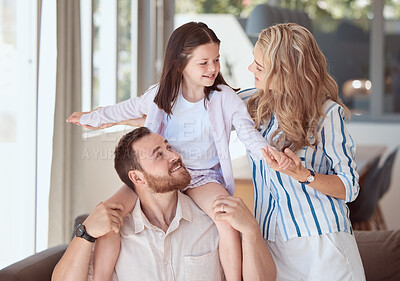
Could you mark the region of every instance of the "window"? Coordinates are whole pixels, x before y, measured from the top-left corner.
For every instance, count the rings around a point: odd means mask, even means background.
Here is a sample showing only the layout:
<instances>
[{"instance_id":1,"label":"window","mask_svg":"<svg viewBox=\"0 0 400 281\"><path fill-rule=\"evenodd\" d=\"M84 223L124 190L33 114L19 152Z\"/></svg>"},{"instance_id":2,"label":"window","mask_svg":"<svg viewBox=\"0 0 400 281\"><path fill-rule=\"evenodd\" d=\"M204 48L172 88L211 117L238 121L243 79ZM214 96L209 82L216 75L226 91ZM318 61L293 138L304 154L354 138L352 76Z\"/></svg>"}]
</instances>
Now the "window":
<instances>
[{"instance_id":1,"label":"window","mask_svg":"<svg viewBox=\"0 0 400 281\"><path fill-rule=\"evenodd\" d=\"M306 9L313 19L316 39L327 58L333 74L338 84L340 93L344 101L352 111L355 120L366 120L370 119L377 120L399 120L399 116L393 114L400 112L400 93L397 85L400 80L398 68L400 48L400 36L399 23L400 16L399 1L368 1L360 0L349 3L342 1L331 2L325 1L319 1L316 7L311 5Z\"/></svg>"},{"instance_id":2,"label":"window","mask_svg":"<svg viewBox=\"0 0 400 281\"><path fill-rule=\"evenodd\" d=\"M132 10L136 15L137 4L135 1L127 0L95 0L93 1L81 0L81 26L82 58L82 103L83 111L87 111L98 107L117 103L136 95L137 91L136 84L136 78L133 65L136 65L137 55L135 51L132 52L132 46L137 46L136 33L131 24L132 18Z\"/></svg>"},{"instance_id":3,"label":"window","mask_svg":"<svg viewBox=\"0 0 400 281\"><path fill-rule=\"evenodd\" d=\"M370 41L371 19L373 15L371 6L369 1L355 1L350 4L343 1L331 2L323 1L319 1L316 6L306 6L305 8L313 23L313 33L322 51L327 59L329 69L338 85L340 95L344 102L350 109L353 115L364 115L369 113L369 100L372 90L372 85L370 75Z\"/></svg>"},{"instance_id":4,"label":"window","mask_svg":"<svg viewBox=\"0 0 400 281\"><path fill-rule=\"evenodd\" d=\"M40 34L40 42L41 46L38 52L37 30L39 26L37 16L37 1L13 0L0 1L0 101L0 213L3 230L0 235L0 269L29 255L47 248L48 236L48 204L52 150L53 120L54 111L56 63L56 2L46 0L42 2ZM36 61L40 52L40 62Z\"/></svg>"},{"instance_id":5,"label":"window","mask_svg":"<svg viewBox=\"0 0 400 281\"><path fill-rule=\"evenodd\" d=\"M338 83L339 93L344 101L352 111L355 121L372 120L381 120L400 121L400 114L400 50L400 0L373 1L369 0L341 1L324 0L318 1L291 1L287 0L267 1L263 0L241 1L221 1L217 0L203 1L193 1L176 0L176 8L175 27L191 20L198 20L206 22L217 34L221 40L221 71L228 82L234 86L243 88L252 86L252 81L247 72L247 67L244 62L249 54L248 41L254 44L257 37L246 30L252 10L260 4L283 8L279 12L268 14L262 14L262 17L270 17L269 25L261 27L264 28L277 22L281 12L291 10L305 11L310 21L312 31L320 47L327 58L329 69ZM235 38L231 39L225 30L231 30L230 34L234 34ZM291 21L301 21L292 16ZM218 18L222 19L216 25Z\"/></svg>"},{"instance_id":6,"label":"window","mask_svg":"<svg viewBox=\"0 0 400 281\"><path fill-rule=\"evenodd\" d=\"M115 0L81 0L81 27L82 59L82 110L87 111L102 106L110 105L142 94L151 85L159 81L164 49L167 39L173 28L173 5L168 1L151 0L147 1Z\"/></svg>"},{"instance_id":7,"label":"window","mask_svg":"<svg viewBox=\"0 0 400 281\"><path fill-rule=\"evenodd\" d=\"M384 26L384 98L383 96L384 102L383 111L386 113L400 113L400 0L395 0L391 1L385 1L385 4L383 8Z\"/></svg>"},{"instance_id":8,"label":"window","mask_svg":"<svg viewBox=\"0 0 400 281\"><path fill-rule=\"evenodd\" d=\"M0 207L1 221L3 230L0 235L0 268L5 266L34 252L35 248L35 221L36 145L36 69L37 65L36 58L36 1L25 1L5 0L0 2L0 101Z\"/></svg>"}]
</instances>

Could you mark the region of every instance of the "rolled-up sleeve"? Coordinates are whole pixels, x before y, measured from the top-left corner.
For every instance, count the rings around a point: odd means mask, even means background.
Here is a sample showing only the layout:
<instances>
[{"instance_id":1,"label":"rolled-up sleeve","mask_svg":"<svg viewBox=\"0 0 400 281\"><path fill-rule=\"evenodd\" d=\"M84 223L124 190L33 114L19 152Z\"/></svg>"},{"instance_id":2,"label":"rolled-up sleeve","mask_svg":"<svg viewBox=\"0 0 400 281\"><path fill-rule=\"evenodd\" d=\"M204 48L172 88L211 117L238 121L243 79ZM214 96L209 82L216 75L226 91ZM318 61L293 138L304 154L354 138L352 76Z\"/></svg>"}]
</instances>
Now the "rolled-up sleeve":
<instances>
[{"instance_id":1,"label":"rolled-up sleeve","mask_svg":"<svg viewBox=\"0 0 400 281\"><path fill-rule=\"evenodd\" d=\"M355 144L351 136L346 127L344 110L340 105L336 104L325 114L327 115L322 122L320 130L320 136L324 153L328 160L329 166L329 174L336 174L344 184L346 192L345 202L352 202L357 198L359 190L359 176L356 170L356 163L354 159L355 155Z\"/></svg>"}]
</instances>

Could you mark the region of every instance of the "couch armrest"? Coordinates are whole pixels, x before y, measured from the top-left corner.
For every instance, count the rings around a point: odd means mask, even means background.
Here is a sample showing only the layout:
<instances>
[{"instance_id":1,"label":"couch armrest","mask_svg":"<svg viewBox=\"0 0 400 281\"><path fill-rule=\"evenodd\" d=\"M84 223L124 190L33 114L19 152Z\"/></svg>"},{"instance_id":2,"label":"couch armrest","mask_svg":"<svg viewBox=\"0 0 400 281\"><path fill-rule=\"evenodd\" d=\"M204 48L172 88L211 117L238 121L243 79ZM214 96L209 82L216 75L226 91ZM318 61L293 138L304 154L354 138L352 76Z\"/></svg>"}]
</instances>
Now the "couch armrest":
<instances>
[{"instance_id":1,"label":"couch armrest","mask_svg":"<svg viewBox=\"0 0 400 281\"><path fill-rule=\"evenodd\" d=\"M369 281L380 280L400 280L400 230L386 230L384 231L354 231L355 236L362 260L367 280Z\"/></svg>"},{"instance_id":2,"label":"couch armrest","mask_svg":"<svg viewBox=\"0 0 400 281\"><path fill-rule=\"evenodd\" d=\"M62 244L48 249L33 255L11 265L1 270L0 271L0 281L50 281L53 270L55 266L64 253L68 245Z\"/></svg>"}]
</instances>

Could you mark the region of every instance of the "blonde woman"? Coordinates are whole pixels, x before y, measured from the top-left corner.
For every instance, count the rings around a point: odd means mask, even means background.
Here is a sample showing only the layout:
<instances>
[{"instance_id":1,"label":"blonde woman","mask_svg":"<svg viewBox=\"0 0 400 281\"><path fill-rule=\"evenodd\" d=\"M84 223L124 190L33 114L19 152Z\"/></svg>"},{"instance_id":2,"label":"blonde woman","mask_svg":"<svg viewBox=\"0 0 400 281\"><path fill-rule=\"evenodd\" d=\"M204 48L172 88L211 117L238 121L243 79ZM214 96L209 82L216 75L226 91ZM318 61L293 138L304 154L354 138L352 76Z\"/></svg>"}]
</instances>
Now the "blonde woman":
<instances>
[{"instance_id":1,"label":"blonde woman","mask_svg":"<svg viewBox=\"0 0 400 281\"><path fill-rule=\"evenodd\" d=\"M303 27L292 23L274 25L262 31L254 48L254 60L248 69L254 74L256 90L249 90L242 93L242 98L248 101L248 109L257 127L270 144L263 152L267 163L255 159L250 151L248 155L253 176L255 207L255 217L268 244L277 267L277 280L365 280L363 268L349 218L349 210L345 203L356 199L359 190L358 177L354 160L355 144L346 128L345 119L350 116L349 111L339 98L337 85L327 71L326 60L311 33ZM282 156L287 156L295 162L289 168L281 167L277 160ZM228 199L223 208L227 213L230 209Z\"/></svg>"}]
</instances>

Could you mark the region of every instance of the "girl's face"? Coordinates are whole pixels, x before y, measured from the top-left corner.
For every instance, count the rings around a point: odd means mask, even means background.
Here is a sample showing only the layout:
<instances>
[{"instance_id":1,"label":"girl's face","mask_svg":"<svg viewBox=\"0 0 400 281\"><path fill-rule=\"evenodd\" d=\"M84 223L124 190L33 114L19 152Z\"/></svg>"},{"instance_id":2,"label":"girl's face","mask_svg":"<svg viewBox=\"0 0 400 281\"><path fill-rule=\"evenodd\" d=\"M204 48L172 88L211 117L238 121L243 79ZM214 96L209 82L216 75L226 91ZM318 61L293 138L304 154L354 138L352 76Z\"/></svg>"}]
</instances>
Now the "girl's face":
<instances>
[{"instance_id":1,"label":"girl's face","mask_svg":"<svg viewBox=\"0 0 400 281\"><path fill-rule=\"evenodd\" d=\"M220 70L220 62L219 45L216 43L210 43L202 45L195 48L190 56L189 60L186 66L183 71L183 83L190 87L208 87L213 85L216 78Z\"/></svg>"},{"instance_id":2,"label":"girl's face","mask_svg":"<svg viewBox=\"0 0 400 281\"><path fill-rule=\"evenodd\" d=\"M255 82L255 87L258 89L263 89L263 81L267 73L267 71L264 65L263 55L261 47L257 42L256 44L253 51L254 60L250 66L249 64L248 70L254 74Z\"/></svg>"}]
</instances>

